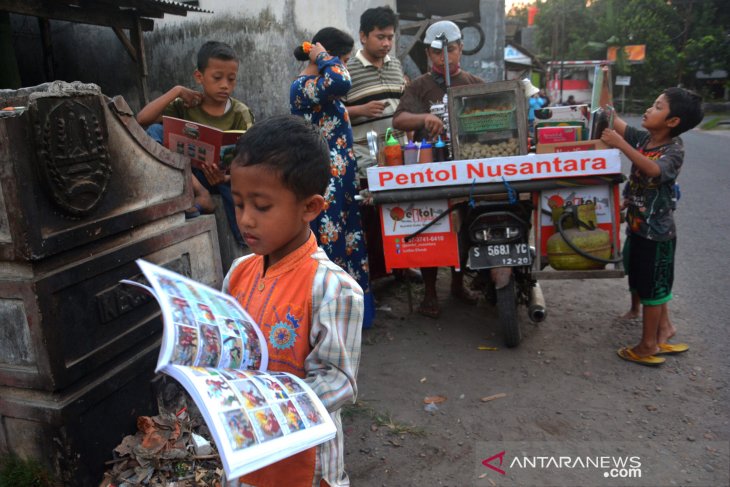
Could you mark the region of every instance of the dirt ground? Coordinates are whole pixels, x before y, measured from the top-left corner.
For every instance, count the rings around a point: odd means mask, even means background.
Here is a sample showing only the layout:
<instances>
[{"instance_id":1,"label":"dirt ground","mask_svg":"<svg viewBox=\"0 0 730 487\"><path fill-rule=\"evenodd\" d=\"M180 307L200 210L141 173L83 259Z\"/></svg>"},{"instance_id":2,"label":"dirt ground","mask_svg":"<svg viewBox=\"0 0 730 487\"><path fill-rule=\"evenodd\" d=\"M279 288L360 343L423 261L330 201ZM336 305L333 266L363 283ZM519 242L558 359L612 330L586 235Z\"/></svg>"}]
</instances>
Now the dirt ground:
<instances>
[{"instance_id":1,"label":"dirt ground","mask_svg":"<svg viewBox=\"0 0 730 487\"><path fill-rule=\"evenodd\" d=\"M624 279L552 280L541 282L549 311L546 321L536 326L528 321L524 307L519 310L524 339L517 349L504 348L494 308L482 301L476 306L466 306L448 296L449 272L442 269L439 279L441 318L431 319L409 312L407 286L387 277L373 284L379 310L374 328L364 331L358 402L345 410L346 466L353 486L440 486L553 485L612 486L729 485L727 376L706 365L716 359L690 338L691 351L681 356L671 356L659 370L622 361L614 351L638 340L642 324L616 318L629 307ZM641 478L606 478L609 472L599 469L519 468L509 462L522 455L589 454L607 456L640 456ZM693 335L681 310L673 311L673 319L686 338ZM481 462L503 451L503 475ZM426 410L423 398L438 395L447 398L433 410ZM414 309L419 301L422 285L412 284ZM534 445L529 451L523 447L526 441ZM499 468L499 458L489 463ZM570 477L579 470L584 477Z\"/></svg>"}]
</instances>

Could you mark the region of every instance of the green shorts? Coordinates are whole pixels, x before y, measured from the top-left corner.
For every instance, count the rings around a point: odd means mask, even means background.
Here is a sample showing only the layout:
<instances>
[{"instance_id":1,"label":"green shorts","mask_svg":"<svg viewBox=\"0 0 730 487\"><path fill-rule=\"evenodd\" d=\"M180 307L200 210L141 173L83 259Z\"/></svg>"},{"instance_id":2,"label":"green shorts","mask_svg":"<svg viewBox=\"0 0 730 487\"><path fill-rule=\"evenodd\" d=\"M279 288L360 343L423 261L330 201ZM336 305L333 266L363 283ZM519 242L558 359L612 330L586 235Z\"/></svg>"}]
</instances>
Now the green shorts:
<instances>
[{"instance_id":1,"label":"green shorts","mask_svg":"<svg viewBox=\"0 0 730 487\"><path fill-rule=\"evenodd\" d=\"M629 235L626 239L623 252L624 266L628 275L629 288L632 293L637 293L642 304L652 306L662 305L672 299L672 289L674 277L674 259L676 247L676 238L665 241L653 241L634 235Z\"/></svg>"}]
</instances>

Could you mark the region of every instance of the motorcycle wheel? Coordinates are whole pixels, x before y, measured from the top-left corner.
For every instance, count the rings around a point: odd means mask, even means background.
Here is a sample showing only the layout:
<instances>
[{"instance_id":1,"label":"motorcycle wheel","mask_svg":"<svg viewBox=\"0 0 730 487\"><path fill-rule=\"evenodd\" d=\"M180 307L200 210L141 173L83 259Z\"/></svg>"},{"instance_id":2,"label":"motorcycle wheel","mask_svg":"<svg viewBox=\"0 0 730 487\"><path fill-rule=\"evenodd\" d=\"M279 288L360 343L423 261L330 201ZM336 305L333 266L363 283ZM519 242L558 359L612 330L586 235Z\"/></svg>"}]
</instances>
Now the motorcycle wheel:
<instances>
[{"instance_id":1,"label":"motorcycle wheel","mask_svg":"<svg viewBox=\"0 0 730 487\"><path fill-rule=\"evenodd\" d=\"M511 276L508 284L504 287L496 290L496 297L499 320L503 330L505 345L509 348L516 347L520 342L521 336L517 314L517 307L516 290L514 276Z\"/></svg>"}]
</instances>

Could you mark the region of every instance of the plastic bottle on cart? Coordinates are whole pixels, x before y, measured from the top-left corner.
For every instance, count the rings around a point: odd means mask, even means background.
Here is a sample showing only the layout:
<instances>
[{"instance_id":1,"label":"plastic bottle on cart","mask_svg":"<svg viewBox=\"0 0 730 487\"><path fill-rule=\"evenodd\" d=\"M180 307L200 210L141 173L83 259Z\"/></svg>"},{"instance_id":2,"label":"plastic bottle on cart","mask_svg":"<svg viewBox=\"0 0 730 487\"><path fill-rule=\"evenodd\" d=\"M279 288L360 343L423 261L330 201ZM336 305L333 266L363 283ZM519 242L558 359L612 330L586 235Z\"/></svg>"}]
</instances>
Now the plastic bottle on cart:
<instances>
[{"instance_id":1,"label":"plastic bottle on cart","mask_svg":"<svg viewBox=\"0 0 730 487\"><path fill-rule=\"evenodd\" d=\"M436 162L440 162L448 160L448 152L446 144L442 140L439 135L437 142L433 146L433 160Z\"/></svg>"},{"instance_id":2,"label":"plastic bottle on cart","mask_svg":"<svg viewBox=\"0 0 730 487\"><path fill-rule=\"evenodd\" d=\"M433 162L433 154L432 145L424 138L421 143L419 148L418 159L418 163L428 163Z\"/></svg>"},{"instance_id":3,"label":"plastic bottle on cart","mask_svg":"<svg viewBox=\"0 0 730 487\"><path fill-rule=\"evenodd\" d=\"M387 166L392 166L403 165L403 154L399 142L392 134L392 128L387 128L385 137L386 139L384 150L385 164ZM391 136L388 136L389 132Z\"/></svg>"},{"instance_id":4,"label":"plastic bottle on cart","mask_svg":"<svg viewBox=\"0 0 730 487\"><path fill-rule=\"evenodd\" d=\"M403 157L405 165L414 164L418 162L418 147L413 141L409 141L403 148Z\"/></svg>"}]
</instances>

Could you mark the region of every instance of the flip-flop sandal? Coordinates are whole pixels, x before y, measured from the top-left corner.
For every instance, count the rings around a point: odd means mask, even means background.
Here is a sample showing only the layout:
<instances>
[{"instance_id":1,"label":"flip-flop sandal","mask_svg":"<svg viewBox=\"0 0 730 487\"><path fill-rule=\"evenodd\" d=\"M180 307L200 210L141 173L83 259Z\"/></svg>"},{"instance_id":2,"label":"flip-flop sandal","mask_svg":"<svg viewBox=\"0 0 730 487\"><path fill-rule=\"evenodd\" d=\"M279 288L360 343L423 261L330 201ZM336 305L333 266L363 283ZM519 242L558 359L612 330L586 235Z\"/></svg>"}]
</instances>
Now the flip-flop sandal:
<instances>
[{"instance_id":1,"label":"flip-flop sandal","mask_svg":"<svg viewBox=\"0 0 730 487\"><path fill-rule=\"evenodd\" d=\"M657 352L655 352L655 355L666 355L677 354L685 352L689 350L689 346L684 343L673 344L667 343L659 343L658 346L660 350Z\"/></svg>"},{"instance_id":2,"label":"flip-flop sandal","mask_svg":"<svg viewBox=\"0 0 730 487\"><path fill-rule=\"evenodd\" d=\"M641 365L652 366L657 366L663 364L666 359L652 355L646 356L640 356L633 352L631 348L627 347L623 347L617 351L618 356L623 359L627 361L636 363Z\"/></svg>"}]
</instances>

